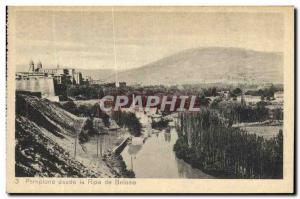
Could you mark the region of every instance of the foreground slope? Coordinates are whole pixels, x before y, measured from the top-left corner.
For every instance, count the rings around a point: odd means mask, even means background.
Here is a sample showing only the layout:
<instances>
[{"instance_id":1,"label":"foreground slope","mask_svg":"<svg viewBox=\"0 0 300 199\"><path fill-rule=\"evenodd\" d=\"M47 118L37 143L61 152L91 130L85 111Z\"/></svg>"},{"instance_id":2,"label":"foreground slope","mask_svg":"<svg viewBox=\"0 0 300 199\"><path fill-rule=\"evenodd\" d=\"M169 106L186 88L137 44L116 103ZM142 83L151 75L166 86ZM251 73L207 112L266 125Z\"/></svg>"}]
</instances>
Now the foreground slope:
<instances>
[{"instance_id":1,"label":"foreground slope","mask_svg":"<svg viewBox=\"0 0 300 199\"><path fill-rule=\"evenodd\" d=\"M95 177L100 176L100 173L92 170L72 158L69 152L68 152L62 147L47 137L36 124L32 122L25 117L21 116L16 116L16 138L17 142L15 156L16 154L16 176L21 177L37 176L52 177L61 177L65 176L72 177Z\"/></svg>"},{"instance_id":2,"label":"foreground slope","mask_svg":"<svg viewBox=\"0 0 300 199\"><path fill-rule=\"evenodd\" d=\"M86 119L77 117L59 107L58 105L47 100L28 95L24 95L16 94L16 104L15 135L16 140L15 153L15 166L16 176L21 177L31 177L35 176L54 177L122 177L126 171L125 166L120 157L112 155L101 158L95 158L88 154L83 144L77 143L77 155L74 159L74 143L77 131L76 122Z\"/></svg>"}]
</instances>

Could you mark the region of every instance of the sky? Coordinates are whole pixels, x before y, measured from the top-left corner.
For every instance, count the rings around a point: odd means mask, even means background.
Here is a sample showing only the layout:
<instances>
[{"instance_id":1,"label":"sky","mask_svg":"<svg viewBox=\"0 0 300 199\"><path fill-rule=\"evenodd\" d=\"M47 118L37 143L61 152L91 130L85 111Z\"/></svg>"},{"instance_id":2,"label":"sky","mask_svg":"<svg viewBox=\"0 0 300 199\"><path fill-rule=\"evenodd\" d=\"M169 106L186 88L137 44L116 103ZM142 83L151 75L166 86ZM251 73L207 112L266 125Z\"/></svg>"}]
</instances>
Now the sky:
<instances>
[{"instance_id":1,"label":"sky","mask_svg":"<svg viewBox=\"0 0 300 199\"><path fill-rule=\"evenodd\" d=\"M100 8L42 8L30 8L11 9L8 13L14 12L14 18L9 18L9 23L13 26L14 47L16 58L16 66L27 71L29 61L41 61L45 67L52 67L57 65L87 69L109 69L124 70L139 67L165 57L189 48L218 47L232 47L245 48L258 51L283 52L284 19L281 13L273 12L226 12L222 11L216 12L207 12L202 9L178 8L167 9L145 8L114 8L110 7Z\"/></svg>"}]
</instances>

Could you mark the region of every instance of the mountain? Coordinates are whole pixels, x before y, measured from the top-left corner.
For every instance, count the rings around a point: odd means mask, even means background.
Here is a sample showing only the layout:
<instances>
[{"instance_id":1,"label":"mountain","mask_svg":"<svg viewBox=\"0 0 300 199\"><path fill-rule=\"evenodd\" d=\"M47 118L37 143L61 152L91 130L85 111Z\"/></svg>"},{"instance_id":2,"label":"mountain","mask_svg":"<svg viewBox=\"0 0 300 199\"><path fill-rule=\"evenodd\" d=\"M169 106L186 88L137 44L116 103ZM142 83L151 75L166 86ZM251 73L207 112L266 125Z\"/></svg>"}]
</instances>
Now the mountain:
<instances>
[{"instance_id":1,"label":"mountain","mask_svg":"<svg viewBox=\"0 0 300 199\"><path fill-rule=\"evenodd\" d=\"M78 71L82 73L84 77L91 77L93 79L98 80L109 81L113 79L114 79L115 75L115 70L105 69L95 69L91 70L87 69L76 69L76 71Z\"/></svg>"},{"instance_id":2,"label":"mountain","mask_svg":"<svg viewBox=\"0 0 300 199\"><path fill-rule=\"evenodd\" d=\"M128 84L156 85L161 84L167 85L200 83L224 83L228 84L237 83L259 84L264 83L283 83L283 54L276 52L263 52L237 48L213 47L206 48L197 48L185 50L164 58L140 67L124 71L118 71L118 77L119 81L124 81ZM93 70L85 69L75 69L78 71L82 72L84 77L90 76L92 79L101 80L105 82L111 82L115 81L116 74L115 70L105 69L97 69ZM17 66L17 71L20 71L24 70L24 66Z\"/></svg>"},{"instance_id":3,"label":"mountain","mask_svg":"<svg viewBox=\"0 0 300 199\"><path fill-rule=\"evenodd\" d=\"M283 57L282 53L270 52L262 52L237 48L209 47L211 48L199 48L182 51L154 62L141 67L121 72L118 73L119 81L125 81L129 84L137 84L135 83L146 85L163 84L168 85L177 84L200 83L215 83L219 82L224 83L283 83Z\"/></svg>"}]
</instances>

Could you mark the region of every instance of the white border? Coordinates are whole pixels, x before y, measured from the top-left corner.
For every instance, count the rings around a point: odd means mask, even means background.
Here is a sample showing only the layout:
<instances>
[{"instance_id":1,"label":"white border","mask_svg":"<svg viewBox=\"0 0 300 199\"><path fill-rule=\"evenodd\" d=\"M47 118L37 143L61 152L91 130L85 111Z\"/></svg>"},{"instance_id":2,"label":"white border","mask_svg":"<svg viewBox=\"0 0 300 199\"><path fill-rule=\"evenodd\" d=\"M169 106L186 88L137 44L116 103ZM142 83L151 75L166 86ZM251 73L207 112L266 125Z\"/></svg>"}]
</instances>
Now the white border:
<instances>
[{"instance_id":1,"label":"white border","mask_svg":"<svg viewBox=\"0 0 300 199\"><path fill-rule=\"evenodd\" d=\"M46 0L38 2L33 0L24 1L20 0L5 0L1 1L0 8L1 12L0 19L0 31L1 35L0 40L0 46L1 53L0 62L2 67L0 67L0 118L2 122L0 124L0 151L3 158L0 162L0 166L1 170L0 175L0 198L6 198L10 197L5 193L5 181L6 177L5 167L6 167L4 159L5 155L6 126L5 122L6 120L6 113L5 109L6 105L6 70L5 68L6 40L5 33L6 35L5 25L6 19L5 15L6 5L217 5L251 5L255 6L264 5L293 5L299 8L300 6L300 1L295 0L275 1L269 0L271 1L264 0L256 1L246 0L242 1L224 0L199 1L193 0L174 0L172 1L168 0L164 1L156 0L149 1L143 0L130 0L124 1L110 0L104 0L100 2L93 0L72 1L64 0ZM297 93L299 93L299 86L297 83ZM297 143L299 143L300 138L299 134L298 136ZM299 27L299 20L297 20L297 27ZM299 69L296 74L299 78ZM297 119L297 123L300 121L299 116ZM296 56L298 57L300 51L298 51ZM297 158L299 161L299 152L297 152L298 157ZM85 196L81 196L77 198L82 198ZM62 198L62 196L58 196L60 197L55 198ZM298 164L298 169L300 168ZM299 16L299 9L298 14Z\"/></svg>"}]
</instances>

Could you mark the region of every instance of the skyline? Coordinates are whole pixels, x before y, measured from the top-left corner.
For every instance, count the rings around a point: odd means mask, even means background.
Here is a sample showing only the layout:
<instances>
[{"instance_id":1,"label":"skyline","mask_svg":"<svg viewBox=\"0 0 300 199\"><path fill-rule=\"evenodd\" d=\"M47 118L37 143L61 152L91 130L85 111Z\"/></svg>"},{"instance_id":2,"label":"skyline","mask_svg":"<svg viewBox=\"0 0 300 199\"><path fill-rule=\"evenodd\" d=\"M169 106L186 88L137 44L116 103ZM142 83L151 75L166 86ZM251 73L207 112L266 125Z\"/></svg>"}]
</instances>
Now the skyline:
<instances>
[{"instance_id":1,"label":"skyline","mask_svg":"<svg viewBox=\"0 0 300 199\"><path fill-rule=\"evenodd\" d=\"M55 10L50 8L28 8L17 8L8 11L15 12L16 16L14 23L16 40L15 41L16 63L17 67L24 66L25 70L30 60L40 61L46 66L54 66L58 65L77 68L125 70L142 66L186 49L210 47L225 47L244 48L257 51L268 52L283 52L284 47L283 34L284 25L282 13L272 12L217 12L203 12L194 8L190 8L191 12L183 12L178 8L159 9L147 8L130 8L130 12L118 7L113 12L111 7L96 9L81 7L68 11L68 7ZM113 32L115 28L115 38Z\"/></svg>"}]
</instances>

